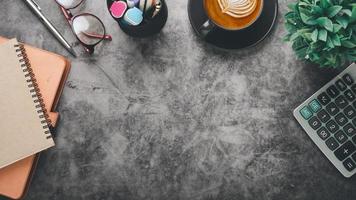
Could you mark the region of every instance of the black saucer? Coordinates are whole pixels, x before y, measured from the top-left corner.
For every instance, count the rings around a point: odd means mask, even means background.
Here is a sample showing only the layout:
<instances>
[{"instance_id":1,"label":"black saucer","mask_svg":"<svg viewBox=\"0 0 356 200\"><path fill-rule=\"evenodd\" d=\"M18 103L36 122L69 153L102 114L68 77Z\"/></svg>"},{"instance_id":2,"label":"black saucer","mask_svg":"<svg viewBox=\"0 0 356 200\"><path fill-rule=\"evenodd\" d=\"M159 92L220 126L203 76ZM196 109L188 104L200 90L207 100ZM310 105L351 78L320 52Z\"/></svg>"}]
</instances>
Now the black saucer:
<instances>
[{"instance_id":1,"label":"black saucer","mask_svg":"<svg viewBox=\"0 0 356 200\"><path fill-rule=\"evenodd\" d=\"M278 0L265 0L263 9L261 14L257 21L250 26L244 29L237 31L229 31L217 28L209 33L205 37L201 34L199 30L201 26L208 18L205 13L203 6L203 0L189 0L188 5L188 13L190 22L196 34L207 42L212 44L218 47L226 49L240 49L256 45L256 44L265 39L272 29L276 21L278 10Z\"/></svg>"}]
</instances>

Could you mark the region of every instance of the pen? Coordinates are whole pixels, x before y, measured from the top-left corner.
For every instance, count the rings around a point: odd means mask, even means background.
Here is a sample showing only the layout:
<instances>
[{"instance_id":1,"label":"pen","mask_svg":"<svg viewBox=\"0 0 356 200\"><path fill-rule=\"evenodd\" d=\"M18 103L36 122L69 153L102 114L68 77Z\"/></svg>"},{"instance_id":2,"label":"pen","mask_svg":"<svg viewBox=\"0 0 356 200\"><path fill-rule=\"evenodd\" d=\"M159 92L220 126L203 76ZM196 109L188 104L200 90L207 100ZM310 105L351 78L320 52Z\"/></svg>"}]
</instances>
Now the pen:
<instances>
[{"instance_id":1,"label":"pen","mask_svg":"<svg viewBox=\"0 0 356 200\"><path fill-rule=\"evenodd\" d=\"M71 54L75 57L76 57L76 54L74 50L61 34L58 31L52 24L43 14L41 11L41 9L38 5L34 0L24 0L29 7L42 22L48 29Z\"/></svg>"}]
</instances>

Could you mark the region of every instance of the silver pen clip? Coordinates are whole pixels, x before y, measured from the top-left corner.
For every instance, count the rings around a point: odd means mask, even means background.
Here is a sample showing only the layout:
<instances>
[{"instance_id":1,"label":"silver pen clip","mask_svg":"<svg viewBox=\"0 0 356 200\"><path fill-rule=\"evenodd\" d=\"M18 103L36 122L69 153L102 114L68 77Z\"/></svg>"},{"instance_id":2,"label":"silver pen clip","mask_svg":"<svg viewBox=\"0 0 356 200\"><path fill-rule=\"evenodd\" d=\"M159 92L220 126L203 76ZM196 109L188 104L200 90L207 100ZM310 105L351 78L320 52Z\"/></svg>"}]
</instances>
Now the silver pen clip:
<instances>
[{"instance_id":1,"label":"silver pen clip","mask_svg":"<svg viewBox=\"0 0 356 200\"><path fill-rule=\"evenodd\" d=\"M42 11L41 10L41 9L39 5L33 0L30 1L38 8L38 10Z\"/></svg>"}]
</instances>

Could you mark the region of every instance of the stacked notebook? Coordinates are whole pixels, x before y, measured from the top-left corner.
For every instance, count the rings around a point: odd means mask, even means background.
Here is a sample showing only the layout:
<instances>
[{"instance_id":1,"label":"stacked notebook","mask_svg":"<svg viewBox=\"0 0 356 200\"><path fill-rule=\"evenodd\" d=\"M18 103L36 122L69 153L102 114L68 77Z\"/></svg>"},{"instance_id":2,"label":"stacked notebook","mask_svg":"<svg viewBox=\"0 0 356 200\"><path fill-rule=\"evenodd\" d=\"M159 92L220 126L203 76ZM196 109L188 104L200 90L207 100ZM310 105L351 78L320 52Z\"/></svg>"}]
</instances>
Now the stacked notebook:
<instances>
[{"instance_id":1,"label":"stacked notebook","mask_svg":"<svg viewBox=\"0 0 356 200\"><path fill-rule=\"evenodd\" d=\"M4 98L0 98L0 194L15 199L21 198L25 192L37 161L39 152L55 145L48 127L55 126L58 117L58 113L50 112L54 110L57 104L70 68L69 62L63 57L58 55L18 43L15 39L9 40L0 37L0 89Z\"/></svg>"}]
</instances>

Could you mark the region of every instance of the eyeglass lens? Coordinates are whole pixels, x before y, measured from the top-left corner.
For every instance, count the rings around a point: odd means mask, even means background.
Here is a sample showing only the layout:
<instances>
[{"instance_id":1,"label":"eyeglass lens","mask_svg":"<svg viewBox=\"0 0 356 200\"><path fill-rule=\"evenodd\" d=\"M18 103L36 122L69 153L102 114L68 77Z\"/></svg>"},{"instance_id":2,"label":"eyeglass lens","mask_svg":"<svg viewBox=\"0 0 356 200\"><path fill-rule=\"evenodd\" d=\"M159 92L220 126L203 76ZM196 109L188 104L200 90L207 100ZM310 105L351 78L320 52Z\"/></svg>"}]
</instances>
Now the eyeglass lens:
<instances>
[{"instance_id":1,"label":"eyeglass lens","mask_svg":"<svg viewBox=\"0 0 356 200\"><path fill-rule=\"evenodd\" d=\"M88 14L84 14L75 17L72 22L73 31L81 42L88 45L93 45L104 39L105 29L103 25L100 21L100 20L93 16Z\"/></svg>"},{"instance_id":2,"label":"eyeglass lens","mask_svg":"<svg viewBox=\"0 0 356 200\"><path fill-rule=\"evenodd\" d=\"M74 8L75 7L79 5L83 0L56 0L58 4L60 4L63 8L68 9Z\"/></svg>"}]
</instances>

